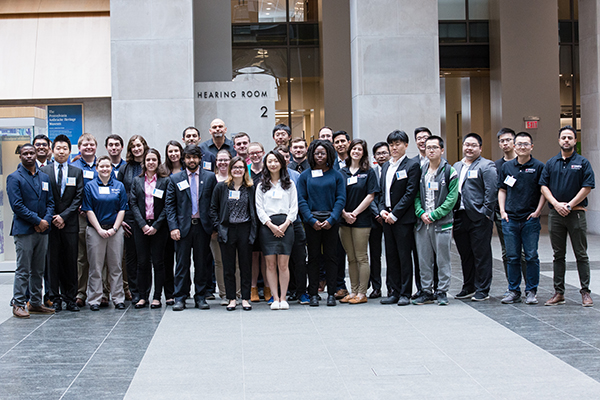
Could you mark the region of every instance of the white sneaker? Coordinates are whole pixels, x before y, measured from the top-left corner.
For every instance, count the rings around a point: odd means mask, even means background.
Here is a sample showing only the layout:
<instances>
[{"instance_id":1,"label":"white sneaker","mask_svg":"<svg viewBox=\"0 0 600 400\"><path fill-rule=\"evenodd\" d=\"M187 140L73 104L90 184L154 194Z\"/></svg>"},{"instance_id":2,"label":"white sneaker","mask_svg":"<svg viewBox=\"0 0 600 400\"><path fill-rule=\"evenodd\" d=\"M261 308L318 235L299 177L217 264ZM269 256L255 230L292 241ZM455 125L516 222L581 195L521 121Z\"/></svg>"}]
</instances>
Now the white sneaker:
<instances>
[{"instance_id":1,"label":"white sneaker","mask_svg":"<svg viewBox=\"0 0 600 400\"><path fill-rule=\"evenodd\" d=\"M288 302L284 300L285 301L281 301L279 305L279 309L282 310L288 310L289 308L289 304Z\"/></svg>"},{"instance_id":2,"label":"white sneaker","mask_svg":"<svg viewBox=\"0 0 600 400\"><path fill-rule=\"evenodd\" d=\"M280 303L277 301L273 301L273 303L271 303L271 310L279 310L280 306Z\"/></svg>"},{"instance_id":3,"label":"white sneaker","mask_svg":"<svg viewBox=\"0 0 600 400\"><path fill-rule=\"evenodd\" d=\"M220 304L221 306L225 306L229 305L229 300L226 298L222 298Z\"/></svg>"}]
</instances>

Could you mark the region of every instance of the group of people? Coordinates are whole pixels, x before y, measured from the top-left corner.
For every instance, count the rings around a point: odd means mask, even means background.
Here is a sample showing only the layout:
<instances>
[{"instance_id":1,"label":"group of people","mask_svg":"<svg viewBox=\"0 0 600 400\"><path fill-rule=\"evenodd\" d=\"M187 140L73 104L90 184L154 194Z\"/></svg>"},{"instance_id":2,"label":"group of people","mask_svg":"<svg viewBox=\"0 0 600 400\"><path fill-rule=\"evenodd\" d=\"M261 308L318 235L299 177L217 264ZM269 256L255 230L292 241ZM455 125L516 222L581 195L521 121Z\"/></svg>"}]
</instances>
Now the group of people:
<instances>
[{"instance_id":1,"label":"group of people","mask_svg":"<svg viewBox=\"0 0 600 400\"><path fill-rule=\"evenodd\" d=\"M379 301L383 304L447 304L451 277L450 249L452 236L461 257L463 288L454 298L487 301L492 279L491 243L494 220L499 232L508 286L501 303L521 302L521 282L525 281L525 303L535 305L539 276L538 244L541 212L546 200L551 208L548 225L554 254L554 294L545 305L564 304L566 236L570 235L577 260L583 306L591 306L585 220L586 197L594 186L594 174L589 162L575 151L576 131L568 125L559 131L560 153L544 164L532 157L533 141L531 134L504 128L497 135L504 157L495 163L482 157L482 138L474 132L463 137L463 159L451 166L444 157L444 140L423 126L413 132L419 153L414 159L405 156L410 136L397 129L372 147L374 167L365 140L351 139L346 132L323 127L309 146L303 138L292 138L290 128L281 124L273 129L274 148L269 151L242 131L229 140L224 121L215 118L209 128L211 138L201 143L199 130L191 126L183 130L182 142L171 140L166 144L164 164L159 151L148 146L143 136L135 135L128 140L125 161L121 157L124 140L114 133L105 139L106 155L96 157L98 142L89 132L78 138L79 155L70 162L70 138L59 134L52 143L44 134L35 137L32 144L20 145L18 169L7 177L7 191L14 214L12 228L17 256L12 306L15 317L28 318L30 313L48 314L63 310L78 311L87 303L93 312L113 302L115 309L125 309L127 300L136 308L162 308L162 295L174 311L183 311L193 291L194 307L206 310L217 292L227 310L252 310L252 303L260 301L259 281L262 274L262 295L273 310L289 310L289 300L318 307L321 291L327 291L326 304L360 304L382 296L381 261L383 237L385 242L387 296ZM351 286L346 288L346 258ZM413 294L413 278L418 291Z\"/></svg>"}]
</instances>

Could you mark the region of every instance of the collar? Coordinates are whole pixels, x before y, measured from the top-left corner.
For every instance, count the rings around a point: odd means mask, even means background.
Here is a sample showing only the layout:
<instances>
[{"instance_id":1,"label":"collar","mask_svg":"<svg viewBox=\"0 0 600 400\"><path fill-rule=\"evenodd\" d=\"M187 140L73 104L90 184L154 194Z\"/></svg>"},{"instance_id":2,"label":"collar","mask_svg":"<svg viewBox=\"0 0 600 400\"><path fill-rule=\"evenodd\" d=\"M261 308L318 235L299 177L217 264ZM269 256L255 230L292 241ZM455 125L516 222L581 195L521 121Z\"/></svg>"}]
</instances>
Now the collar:
<instances>
[{"instance_id":1,"label":"collar","mask_svg":"<svg viewBox=\"0 0 600 400\"><path fill-rule=\"evenodd\" d=\"M145 175L145 181L150 183L158 181L157 180L157 173L155 173L151 179L148 179L147 175Z\"/></svg>"},{"instance_id":2,"label":"collar","mask_svg":"<svg viewBox=\"0 0 600 400\"><path fill-rule=\"evenodd\" d=\"M30 176L35 176L37 175L39 171L39 168L36 163L36 166L35 173L32 174L31 172L20 163L19 164L16 170L19 170L29 175Z\"/></svg>"},{"instance_id":3,"label":"collar","mask_svg":"<svg viewBox=\"0 0 600 400\"><path fill-rule=\"evenodd\" d=\"M104 184L99 175L98 173L96 176L96 180L99 186L112 186L113 184L113 176L112 172L109 176L109 179L106 185L104 185Z\"/></svg>"},{"instance_id":4,"label":"collar","mask_svg":"<svg viewBox=\"0 0 600 400\"><path fill-rule=\"evenodd\" d=\"M406 158L406 154L405 154L397 160L399 161L394 162L393 159L391 159L389 160L390 166L396 166L400 165L405 158Z\"/></svg>"},{"instance_id":5,"label":"collar","mask_svg":"<svg viewBox=\"0 0 600 400\"><path fill-rule=\"evenodd\" d=\"M187 176L191 178L192 176L192 174L198 174L198 177L200 172L199 173L200 168L197 169L193 172L188 169L185 169L185 171L187 175Z\"/></svg>"}]
</instances>

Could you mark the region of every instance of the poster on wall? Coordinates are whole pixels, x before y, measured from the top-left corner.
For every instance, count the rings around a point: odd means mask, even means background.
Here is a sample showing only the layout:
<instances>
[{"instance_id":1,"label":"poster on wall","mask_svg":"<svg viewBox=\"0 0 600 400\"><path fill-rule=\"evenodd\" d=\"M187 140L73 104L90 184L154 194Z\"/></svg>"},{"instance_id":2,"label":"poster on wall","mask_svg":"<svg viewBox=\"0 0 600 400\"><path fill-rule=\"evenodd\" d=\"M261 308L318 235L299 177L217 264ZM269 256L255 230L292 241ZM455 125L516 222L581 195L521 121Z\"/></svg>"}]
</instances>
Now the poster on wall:
<instances>
[{"instance_id":1,"label":"poster on wall","mask_svg":"<svg viewBox=\"0 0 600 400\"><path fill-rule=\"evenodd\" d=\"M63 134L65 135L70 139L71 143L76 145L79 138L83 133L83 104L71 104L69 105L47 105L47 112L48 136L52 142L58 135Z\"/></svg>"}]
</instances>

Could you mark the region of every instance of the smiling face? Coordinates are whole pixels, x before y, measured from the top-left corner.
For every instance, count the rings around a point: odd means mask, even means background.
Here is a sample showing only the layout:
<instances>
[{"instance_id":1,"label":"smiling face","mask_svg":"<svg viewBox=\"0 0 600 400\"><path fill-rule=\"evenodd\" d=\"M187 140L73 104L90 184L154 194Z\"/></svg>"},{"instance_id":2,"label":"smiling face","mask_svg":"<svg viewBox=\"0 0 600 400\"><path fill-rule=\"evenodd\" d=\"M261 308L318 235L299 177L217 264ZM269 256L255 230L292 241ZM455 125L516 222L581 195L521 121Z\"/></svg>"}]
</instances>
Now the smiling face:
<instances>
[{"instance_id":1,"label":"smiling face","mask_svg":"<svg viewBox=\"0 0 600 400\"><path fill-rule=\"evenodd\" d=\"M387 146L382 146L378 148L377 148L374 155L377 162L380 166L381 166L390 159L390 153Z\"/></svg>"},{"instance_id":2,"label":"smiling face","mask_svg":"<svg viewBox=\"0 0 600 400\"><path fill-rule=\"evenodd\" d=\"M354 146L350 152L350 156L353 161L360 161L363 156L364 152L362 145L358 144Z\"/></svg>"},{"instance_id":3,"label":"smiling face","mask_svg":"<svg viewBox=\"0 0 600 400\"><path fill-rule=\"evenodd\" d=\"M290 138L285 130L278 130L274 132L273 137L274 140L277 146L283 145L287 146Z\"/></svg>"},{"instance_id":4,"label":"smiling face","mask_svg":"<svg viewBox=\"0 0 600 400\"><path fill-rule=\"evenodd\" d=\"M292 144L291 148L291 152L295 159L298 160L302 160L306 157L307 149L305 142L301 141Z\"/></svg>"},{"instance_id":5,"label":"smiling face","mask_svg":"<svg viewBox=\"0 0 600 400\"><path fill-rule=\"evenodd\" d=\"M333 141L336 152L340 155L342 155L346 154L349 146L349 143L345 135L339 135L335 137L334 141Z\"/></svg>"},{"instance_id":6,"label":"smiling face","mask_svg":"<svg viewBox=\"0 0 600 400\"><path fill-rule=\"evenodd\" d=\"M142 157L144 153L144 146L142 142L138 139L136 139L132 144L131 151L135 159Z\"/></svg>"},{"instance_id":7,"label":"smiling face","mask_svg":"<svg viewBox=\"0 0 600 400\"><path fill-rule=\"evenodd\" d=\"M169 145L167 149L167 155L169 159L172 163L176 163L180 161L181 157L181 153L179 147L173 145Z\"/></svg>"},{"instance_id":8,"label":"smiling face","mask_svg":"<svg viewBox=\"0 0 600 400\"><path fill-rule=\"evenodd\" d=\"M480 156L482 148L476 138L472 137L468 137L470 138L465 139L463 143L463 154L465 158L469 161L474 161Z\"/></svg>"},{"instance_id":9,"label":"smiling face","mask_svg":"<svg viewBox=\"0 0 600 400\"><path fill-rule=\"evenodd\" d=\"M333 132L330 130L332 129L324 128L319 132L319 139L322 140L326 140L332 142Z\"/></svg>"},{"instance_id":10,"label":"smiling face","mask_svg":"<svg viewBox=\"0 0 600 400\"><path fill-rule=\"evenodd\" d=\"M522 157L527 158L531 155L531 151L533 150L533 144L529 138L525 136L519 136L514 139L515 151L518 157Z\"/></svg>"},{"instance_id":11,"label":"smiling face","mask_svg":"<svg viewBox=\"0 0 600 400\"><path fill-rule=\"evenodd\" d=\"M426 143L427 139L431 136L427 131L422 131L416 134L416 144L421 154L424 154L426 150Z\"/></svg>"},{"instance_id":12,"label":"smiling face","mask_svg":"<svg viewBox=\"0 0 600 400\"><path fill-rule=\"evenodd\" d=\"M233 164L231 168L231 174L233 178L243 178L246 168L245 163L240 160Z\"/></svg>"},{"instance_id":13,"label":"smiling face","mask_svg":"<svg viewBox=\"0 0 600 400\"><path fill-rule=\"evenodd\" d=\"M80 146L79 145L79 150L82 156L86 157L87 156L91 156L93 157L96 153L97 146L95 141L93 140L83 140Z\"/></svg>"},{"instance_id":14,"label":"smiling face","mask_svg":"<svg viewBox=\"0 0 600 400\"><path fill-rule=\"evenodd\" d=\"M266 159L266 163L268 170L272 173L276 173L280 171L282 166L281 165L278 160L276 156L272 154L269 154Z\"/></svg>"},{"instance_id":15,"label":"smiling face","mask_svg":"<svg viewBox=\"0 0 600 400\"><path fill-rule=\"evenodd\" d=\"M37 158L41 160L45 160L47 157L50 151L50 149L49 145L47 141L43 139L38 139L34 141L33 145L35 146Z\"/></svg>"},{"instance_id":16,"label":"smiling face","mask_svg":"<svg viewBox=\"0 0 600 400\"><path fill-rule=\"evenodd\" d=\"M216 160L216 165L218 170L222 175L227 173L228 168L231 157L226 154L218 154Z\"/></svg>"},{"instance_id":17,"label":"smiling face","mask_svg":"<svg viewBox=\"0 0 600 400\"><path fill-rule=\"evenodd\" d=\"M247 157L248 153L249 138L246 136L241 136L234 139L234 149L237 153L239 155L243 157Z\"/></svg>"},{"instance_id":18,"label":"smiling face","mask_svg":"<svg viewBox=\"0 0 600 400\"><path fill-rule=\"evenodd\" d=\"M196 171L199 165L200 161L200 157L197 156L192 154L185 154L184 159L187 169L193 172Z\"/></svg>"},{"instance_id":19,"label":"smiling face","mask_svg":"<svg viewBox=\"0 0 600 400\"><path fill-rule=\"evenodd\" d=\"M151 173L155 173L158 167L159 162L158 161L158 157L153 153L147 153L147 154L144 161L145 165L146 171Z\"/></svg>"},{"instance_id":20,"label":"smiling face","mask_svg":"<svg viewBox=\"0 0 600 400\"><path fill-rule=\"evenodd\" d=\"M54 155L54 160L60 164L67 162L70 154L70 147L67 142L60 142L60 141L54 143L53 155Z\"/></svg>"},{"instance_id":21,"label":"smiling face","mask_svg":"<svg viewBox=\"0 0 600 400\"><path fill-rule=\"evenodd\" d=\"M98 174L101 178L109 178L112 171L112 166L110 160L108 160L104 159L97 164L97 168Z\"/></svg>"},{"instance_id":22,"label":"smiling face","mask_svg":"<svg viewBox=\"0 0 600 400\"><path fill-rule=\"evenodd\" d=\"M262 162L262 158L264 155L264 151L261 147L254 145L253 145L248 148L248 152L250 159L253 164L259 164Z\"/></svg>"},{"instance_id":23,"label":"smiling face","mask_svg":"<svg viewBox=\"0 0 600 400\"><path fill-rule=\"evenodd\" d=\"M183 137L182 139L186 146L187 145L193 144L197 145L198 144L200 140L200 136L197 130L195 129L187 129L184 133Z\"/></svg>"}]
</instances>

